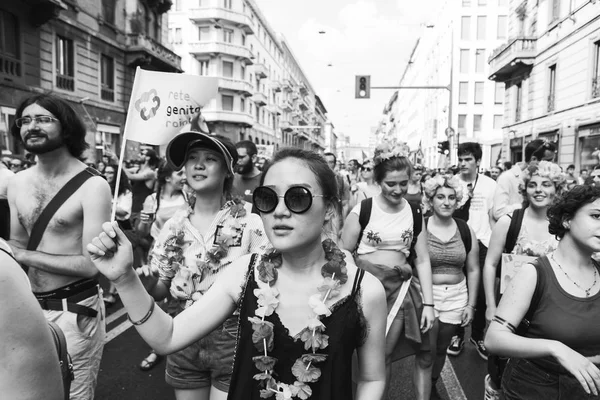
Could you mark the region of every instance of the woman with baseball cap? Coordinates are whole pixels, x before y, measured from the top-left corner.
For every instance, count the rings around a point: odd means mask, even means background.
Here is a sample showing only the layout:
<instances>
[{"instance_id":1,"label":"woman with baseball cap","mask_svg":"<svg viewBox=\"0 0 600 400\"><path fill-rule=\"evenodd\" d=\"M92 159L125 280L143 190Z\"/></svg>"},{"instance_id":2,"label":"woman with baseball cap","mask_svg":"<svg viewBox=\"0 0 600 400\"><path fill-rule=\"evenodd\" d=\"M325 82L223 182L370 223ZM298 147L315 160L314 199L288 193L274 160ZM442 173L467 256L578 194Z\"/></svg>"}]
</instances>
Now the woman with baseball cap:
<instances>
[{"instance_id":1,"label":"woman with baseball cap","mask_svg":"<svg viewBox=\"0 0 600 400\"><path fill-rule=\"evenodd\" d=\"M239 199L233 199L230 194L234 173L233 168L237 161L237 152L232 142L227 138L196 131L187 131L179 134L168 145L166 153L168 163L176 170L184 168L187 184L194 191L189 206L177 211L172 218L165 223L152 250L149 264L137 270L147 290L156 300L163 300L169 292L179 303L178 314L199 300L232 261L246 254L257 251L267 242L261 219L255 214L250 213L251 205ZM237 330L237 317L231 317L204 338L168 356L165 377L167 383L173 387L177 400L190 399L207 400L226 399L233 363Z\"/></svg>"}]
</instances>

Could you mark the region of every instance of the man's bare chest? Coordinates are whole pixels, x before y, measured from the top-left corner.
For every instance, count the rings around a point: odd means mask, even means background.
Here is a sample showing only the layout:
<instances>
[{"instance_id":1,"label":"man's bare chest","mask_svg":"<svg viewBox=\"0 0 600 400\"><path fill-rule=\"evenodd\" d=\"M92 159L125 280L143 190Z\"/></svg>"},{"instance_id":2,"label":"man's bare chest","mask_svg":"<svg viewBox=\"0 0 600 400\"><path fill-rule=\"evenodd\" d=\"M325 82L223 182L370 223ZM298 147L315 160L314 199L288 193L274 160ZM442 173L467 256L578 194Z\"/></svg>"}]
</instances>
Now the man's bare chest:
<instances>
[{"instance_id":1,"label":"man's bare chest","mask_svg":"<svg viewBox=\"0 0 600 400\"><path fill-rule=\"evenodd\" d=\"M17 209L19 221L29 234L35 223L39 218L45 209L59 191L62 185L50 182L37 183L24 186L19 194L17 198ZM83 216L82 208L78 199L79 195L76 192L63 203L53 216L48 225L47 230L56 232L67 231L80 224Z\"/></svg>"}]
</instances>

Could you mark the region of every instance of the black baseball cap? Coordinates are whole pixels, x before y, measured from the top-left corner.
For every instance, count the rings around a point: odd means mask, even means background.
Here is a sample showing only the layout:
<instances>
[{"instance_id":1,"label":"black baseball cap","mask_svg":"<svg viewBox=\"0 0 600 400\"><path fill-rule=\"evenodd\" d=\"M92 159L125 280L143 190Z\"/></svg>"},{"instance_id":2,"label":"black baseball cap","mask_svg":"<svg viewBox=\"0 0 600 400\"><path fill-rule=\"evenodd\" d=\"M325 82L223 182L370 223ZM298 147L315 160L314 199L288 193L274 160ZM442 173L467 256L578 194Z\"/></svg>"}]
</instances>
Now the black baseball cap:
<instances>
[{"instance_id":1,"label":"black baseball cap","mask_svg":"<svg viewBox=\"0 0 600 400\"><path fill-rule=\"evenodd\" d=\"M166 152L166 157L168 162L175 170L179 170L184 166L188 153L191 149L202 148L212 150L223 155L226 162L227 168L230 173L234 174L234 166L237 162L237 150L231 141L224 137L211 135L196 131L187 131L179 134L169 142Z\"/></svg>"}]
</instances>

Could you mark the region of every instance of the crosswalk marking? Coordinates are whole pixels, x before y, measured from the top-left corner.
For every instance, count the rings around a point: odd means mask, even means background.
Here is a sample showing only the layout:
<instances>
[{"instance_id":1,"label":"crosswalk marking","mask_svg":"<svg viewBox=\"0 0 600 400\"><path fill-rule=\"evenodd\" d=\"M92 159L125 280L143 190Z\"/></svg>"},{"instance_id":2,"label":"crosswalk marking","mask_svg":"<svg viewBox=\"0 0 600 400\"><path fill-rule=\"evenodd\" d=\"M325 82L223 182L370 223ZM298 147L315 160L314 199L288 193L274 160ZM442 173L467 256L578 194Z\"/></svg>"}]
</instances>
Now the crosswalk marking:
<instances>
[{"instance_id":1,"label":"crosswalk marking","mask_svg":"<svg viewBox=\"0 0 600 400\"><path fill-rule=\"evenodd\" d=\"M448 394L448 398L454 400L466 400L467 398L458 379L453 367L449 359L445 363L441 372L440 376Z\"/></svg>"},{"instance_id":2,"label":"crosswalk marking","mask_svg":"<svg viewBox=\"0 0 600 400\"><path fill-rule=\"evenodd\" d=\"M129 320L125 320L125 321L109 331L106 336L105 343L105 344L108 343L133 326L131 322Z\"/></svg>"},{"instance_id":3,"label":"crosswalk marking","mask_svg":"<svg viewBox=\"0 0 600 400\"><path fill-rule=\"evenodd\" d=\"M122 308L117 311L113 313L106 318L106 323L107 327L109 325L118 319L125 314L126 314L126 312L125 308Z\"/></svg>"}]
</instances>

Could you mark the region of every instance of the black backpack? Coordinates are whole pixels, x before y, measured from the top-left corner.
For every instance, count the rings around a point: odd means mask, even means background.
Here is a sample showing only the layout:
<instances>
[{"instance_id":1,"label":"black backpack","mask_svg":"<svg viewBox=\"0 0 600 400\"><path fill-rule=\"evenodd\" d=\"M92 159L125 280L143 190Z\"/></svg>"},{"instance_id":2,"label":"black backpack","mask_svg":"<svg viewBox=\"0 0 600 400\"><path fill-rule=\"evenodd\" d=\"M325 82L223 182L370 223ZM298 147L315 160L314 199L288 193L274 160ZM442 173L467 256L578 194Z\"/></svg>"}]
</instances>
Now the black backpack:
<instances>
[{"instance_id":1,"label":"black backpack","mask_svg":"<svg viewBox=\"0 0 600 400\"><path fill-rule=\"evenodd\" d=\"M416 258L416 253L414 249L418 237L422 230L422 223L423 221L421 208L417 205L408 202L411 208L413 219L413 238L410 247L410 252L407 260L411 266L414 266L414 261ZM368 198L361 201L361 207L359 216L360 232L358 238L356 248L361 240L365 229L370 219L373 203L373 198Z\"/></svg>"}]
</instances>

